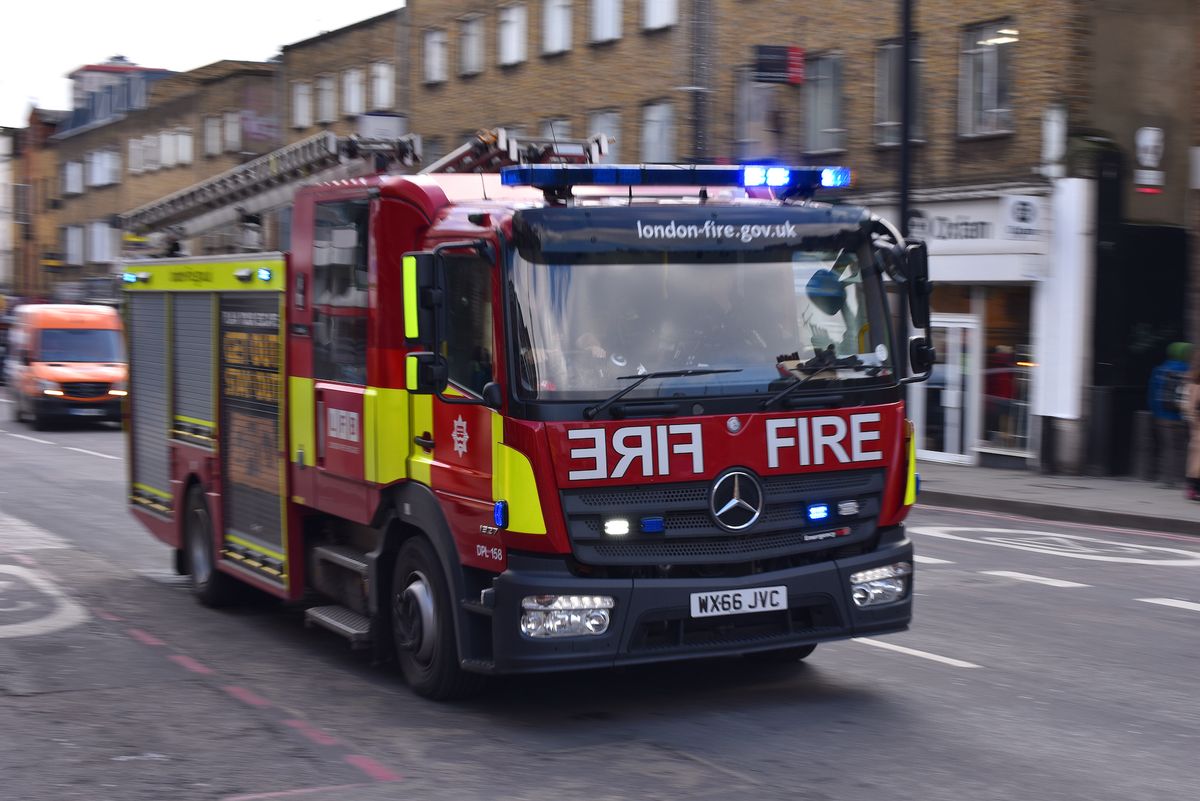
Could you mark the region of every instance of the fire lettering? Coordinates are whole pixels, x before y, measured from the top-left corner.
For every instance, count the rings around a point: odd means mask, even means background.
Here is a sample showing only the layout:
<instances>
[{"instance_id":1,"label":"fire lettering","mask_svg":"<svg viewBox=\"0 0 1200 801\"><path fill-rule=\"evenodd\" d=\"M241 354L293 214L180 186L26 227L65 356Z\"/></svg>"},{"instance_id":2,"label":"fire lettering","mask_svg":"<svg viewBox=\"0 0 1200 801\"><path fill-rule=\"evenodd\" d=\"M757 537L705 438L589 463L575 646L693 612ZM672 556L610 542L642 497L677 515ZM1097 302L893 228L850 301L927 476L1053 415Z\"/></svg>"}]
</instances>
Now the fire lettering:
<instances>
[{"instance_id":1,"label":"fire lettering","mask_svg":"<svg viewBox=\"0 0 1200 801\"><path fill-rule=\"evenodd\" d=\"M844 418L837 416L820 416L809 418L779 418L766 421L767 466L772 469L780 467L780 451L796 448L796 461L800 466L821 465L831 462L846 463L879 460L883 455L880 450L867 450L867 444L881 440L881 432L878 427L882 416L876 412L849 415L849 426ZM845 450L848 436L850 451ZM789 430L795 432L795 436L788 435Z\"/></svg>"},{"instance_id":2,"label":"fire lettering","mask_svg":"<svg viewBox=\"0 0 1200 801\"><path fill-rule=\"evenodd\" d=\"M569 470L568 477L570 481L623 478L633 470L639 471L644 478L656 475L666 476L671 474L671 460L673 456L690 457L691 473L699 475L704 473L704 455L700 423L654 426L632 426L619 428L612 432L611 444L618 458L610 474L607 430L601 428L572 430L567 433L568 439L584 441L588 444L570 448L569 454L572 461L585 463L584 469Z\"/></svg>"}]
</instances>

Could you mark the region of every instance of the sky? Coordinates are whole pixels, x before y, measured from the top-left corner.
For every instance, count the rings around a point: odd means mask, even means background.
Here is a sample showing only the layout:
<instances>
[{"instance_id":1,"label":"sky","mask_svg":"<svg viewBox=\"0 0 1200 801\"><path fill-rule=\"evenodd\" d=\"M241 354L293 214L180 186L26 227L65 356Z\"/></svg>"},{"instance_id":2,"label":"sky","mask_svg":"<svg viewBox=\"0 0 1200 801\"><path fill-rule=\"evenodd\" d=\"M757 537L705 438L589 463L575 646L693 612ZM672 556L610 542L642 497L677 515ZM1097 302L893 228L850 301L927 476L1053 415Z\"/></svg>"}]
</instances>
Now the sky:
<instances>
[{"instance_id":1,"label":"sky","mask_svg":"<svg viewBox=\"0 0 1200 801\"><path fill-rule=\"evenodd\" d=\"M290 0L286 3L257 0L202 0L198 3L176 3L169 0L9 0L0 23L0 126L24 127L31 104L54 109L68 109L71 103L70 82L65 76L83 64L101 63L117 53L142 66L184 71L223 59L266 60L277 54L281 47L404 6L404 0L361 0L340 3L335 0Z\"/></svg>"}]
</instances>

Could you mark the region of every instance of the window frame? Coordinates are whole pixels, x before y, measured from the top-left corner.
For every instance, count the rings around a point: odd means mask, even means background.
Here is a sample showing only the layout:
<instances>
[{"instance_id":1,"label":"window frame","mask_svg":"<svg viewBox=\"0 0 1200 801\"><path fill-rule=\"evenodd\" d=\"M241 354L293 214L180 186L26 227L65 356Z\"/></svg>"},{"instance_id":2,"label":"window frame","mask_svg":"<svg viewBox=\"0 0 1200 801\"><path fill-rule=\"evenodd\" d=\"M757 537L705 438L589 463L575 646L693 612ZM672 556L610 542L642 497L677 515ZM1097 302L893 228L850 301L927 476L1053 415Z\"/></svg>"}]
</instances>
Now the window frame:
<instances>
[{"instance_id":1,"label":"window frame","mask_svg":"<svg viewBox=\"0 0 1200 801\"><path fill-rule=\"evenodd\" d=\"M204 117L204 152L206 157L217 157L223 152L223 119L220 115L211 114Z\"/></svg>"},{"instance_id":2,"label":"window frame","mask_svg":"<svg viewBox=\"0 0 1200 801\"><path fill-rule=\"evenodd\" d=\"M449 39L447 31L443 28L432 28L424 30L422 38L422 79L425 84L430 85L440 84L448 82Z\"/></svg>"},{"instance_id":3,"label":"window frame","mask_svg":"<svg viewBox=\"0 0 1200 801\"><path fill-rule=\"evenodd\" d=\"M642 31L650 32L667 30L679 24L679 13L678 0L642 0Z\"/></svg>"},{"instance_id":4,"label":"window frame","mask_svg":"<svg viewBox=\"0 0 1200 801\"><path fill-rule=\"evenodd\" d=\"M522 2L501 7L497 9L497 62L499 66L507 68L518 66L528 60L528 23L527 8ZM516 32L514 43L515 53L506 53L505 33L509 26ZM511 15L514 19L505 19Z\"/></svg>"},{"instance_id":5,"label":"window frame","mask_svg":"<svg viewBox=\"0 0 1200 801\"><path fill-rule=\"evenodd\" d=\"M1019 31L1013 18L1005 18L965 26L960 29L959 53L958 136L964 139L972 139L1011 135L1015 133L1012 84L1013 54L1008 51L1011 46L1019 43ZM976 71L980 68L984 70L981 91L985 98L979 99L975 86ZM992 115L990 124L983 122L985 115ZM984 44L992 39L999 40L992 44Z\"/></svg>"},{"instance_id":6,"label":"window frame","mask_svg":"<svg viewBox=\"0 0 1200 801\"><path fill-rule=\"evenodd\" d=\"M611 137L608 156L601 156L600 163L620 163L619 154L621 118L621 111L617 108L610 108L594 109L588 113L586 136L590 137L597 134L602 134ZM598 125L598 118L602 115L606 117L610 115L615 118L616 124L612 130L600 130L607 127Z\"/></svg>"},{"instance_id":7,"label":"window frame","mask_svg":"<svg viewBox=\"0 0 1200 801\"><path fill-rule=\"evenodd\" d=\"M812 155L843 153L846 149L844 74L844 55L839 51L830 51L805 59L805 129L804 153ZM822 96L812 96L823 85L831 86L828 96L834 103L828 116L831 126L819 128L814 107L820 103ZM820 75L820 68L827 64L832 68L829 75ZM816 139L815 136L832 136L835 141L828 143Z\"/></svg>"},{"instance_id":8,"label":"window frame","mask_svg":"<svg viewBox=\"0 0 1200 801\"><path fill-rule=\"evenodd\" d=\"M897 66L903 56L903 42L899 39L889 39L877 43L875 54L875 97L873 139L877 147L897 147L901 144L899 130L902 123L899 114L901 110L901 87L896 85L898 78ZM925 143L921 96L924 60L921 56L921 41L914 35L912 43L912 57L910 62L912 94L910 99L912 126L909 144L921 144ZM888 92L884 92L881 69L886 51L886 79ZM894 140L885 139L884 133L896 130ZM895 119L885 119L895 114Z\"/></svg>"},{"instance_id":9,"label":"window frame","mask_svg":"<svg viewBox=\"0 0 1200 801\"><path fill-rule=\"evenodd\" d=\"M655 164L666 164L675 163L677 156L676 151L677 141L675 105L672 101L659 99L643 103L641 110L641 146L640 151L642 163ZM649 142L648 135L651 124L651 109L664 109L669 112L665 121L668 127L668 135L665 139L667 150L665 155L661 156L657 153L650 152L656 145ZM662 125L664 120L656 120L655 124Z\"/></svg>"},{"instance_id":10,"label":"window frame","mask_svg":"<svg viewBox=\"0 0 1200 801\"><path fill-rule=\"evenodd\" d=\"M392 110L395 105L395 68L391 62L381 61L371 63L369 92L370 102L368 107L372 110Z\"/></svg>"},{"instance_id":11,"label":"window frame","mask_svg":"<svg viewBox=\"0 0 1200 801\"><path fill-rule=\"evenodd\" d=\"M316 109L315 120L318 125L330 124L336 121L337 109L337 83L334 76L330 74L321 74L316 77Z\"/></svg>"},{"instance_id":12,"label":"window frame","mask_svg":"<svg viewBox=\"0 0 1200 801\"><path fill-rule=\"evenodd\" d=\"M367 386L369 382L369 359L370 327L367 322L370 308L369 285L371 226L371 201L363 196L319 201L314 206L313 234L310 249L312 269L312 287L310 295L314 327L319 325L319 315L323 314L332 321L349 319L361 323L350 330L361 330L361 342L353 342L351 350L356 358L355 363L347 365L357 373L350 377L327 368L336 365L346 367L345 352L333 348L334 342L345 344L348 338L346 331L340 331L336 337L332 330L324 339L313 337L313 377L318 380L333 381L354 386ZM356 243L353 263L317 259L318 243L328 243L329 256L334 256L332 226L322 225L322 210L332 207L352 207L351 216L355 221ZM332 292L335 276L331 267L349 267L344 293L336 297ZM356 310L354 314L333 315L319 310L326 307ZM325 300L343 299L353 301L349 303L321 302ZM330 291L327 299L323 294L328 285ZM329 230L329 239L323 238L323 232ZM329 342L329 347L323 347L321 342ZM339 216L350 216L339 210Z\"/></svg>"},{"instance_id":13,"label":"window frame","mask_svg":"<svg viewBox=\"0 0 1200 801\"><path fill-rule=\"evenodd\" d=\"M463 77L477 76L483 72L486 61L486 32L485 17L481 14L476 14L458 19L459 35L458 74Z\"/></svg>"},{"instance_id":14,"label":"window frame","mask_svg":"<svg viewBox=\"0 0 1200 801\"><path fill-rule=\"evenodd\" d=\"M589 0L589 44L604 44L617 41L622 38L623 18L623 9L622 0Z\"/></svg>"},{"instance_id":15,"label":"window frame","mask_svg":"<svg viewBox=\"0 0 1200 801\"><path fill-rule=\"evenodd\" d=\"M342 73L342 116L347 117L354 117L366 112L365 83L364 71L359 67L346 68Z\"/></svg>"},{"instance_id":16,"label":"window frame","mask_svg":"<svg viewBox=\"0 0 1200 801\"><path fill-rule=\"evenodd\" d=\"M222 116L222 131L224 148L225 152L239 153L242 149L242 121L240 111L225 111Z\"/></svg>"},{"instance_id":17,"label":"window frame","mask_svg":"<svg viewBox=\"0 0 1200 801\"><path fill-rule=\"evenodd\" d=\"M293 128L302 130L311 127L313 123L313 85L311 81L302 81L298 80L292 82L291 108L291 124Z\"/></svg>"},{"instance_id":18,"label":"window frame","mask_svg":"<svg viewBox=\"0 0 1200 801\"><path fill-rule=\"evenodd\" d=\"M572 48L573 0L542 0L542 56L557 56L570 52Z\"/></svg>"}]
</instances>

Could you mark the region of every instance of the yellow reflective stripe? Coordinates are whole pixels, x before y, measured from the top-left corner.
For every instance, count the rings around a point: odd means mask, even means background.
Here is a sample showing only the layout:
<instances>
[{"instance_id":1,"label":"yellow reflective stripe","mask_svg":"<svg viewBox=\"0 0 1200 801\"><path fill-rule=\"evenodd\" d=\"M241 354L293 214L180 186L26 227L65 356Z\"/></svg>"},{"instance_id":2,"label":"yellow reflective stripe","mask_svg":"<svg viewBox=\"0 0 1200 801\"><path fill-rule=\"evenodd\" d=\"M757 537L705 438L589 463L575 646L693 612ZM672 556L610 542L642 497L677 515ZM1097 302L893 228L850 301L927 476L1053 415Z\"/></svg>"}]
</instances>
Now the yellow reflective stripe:
<instances>
[{"instance_id":1,"label":"yellow reflective stripe","mask_svg":"<svg viewBox=\"0 0 1200 801\"><path fill-rule=\"evenodd\" d=\"M315 381L311 378L291 376L288 380L289 402L290 446L289 460L296 463L303 452L303 464L310 467L315 465L316 454L315 439L315 406L314 391Z\"/></svg>"},{"instance_id":2,"label":"yellow reflective stripe","mask_svg":"<svg viewBox=\"0 0 1200 801\"><path fill-rule=\"evenodd\" d=\"M125 267L127 272L140 278L136 281L123 283L123 289L130 292L153 291L280 291L285 290L286 280L284 259L278 254L265 254L230 260L178 259L127 263ZM259 269L267 269L271 275L265 282L259 276ZM248 278L244 280L237 273L248 274Z\"/></svg>"},{"instance_id":3,"label":"yellow reflective stripe","mask_svg":"<svg viewBox=\"0 0 1200 801\"><path fill-rule=\"evenodd\" d=\"M215 426L214 422L177 414L173 418L178 421L211 428Z\"/></svg>"},{"instance_id":4,"label":"yellow reflective stripe","mask_svg":"<svg viewBox=\"0 0 1200 801\"><path fill-rule=\"evenodd\" d=\"M402 260L404 307L404 325L406 338L414 340L419 337L417 290L417 259L412 256L404 256Z\"/></svg>"},{"instance_id":5,"label":"yellow reflective stripe","mask_svg":"<svg viewBox=\"0 0 1200 801\"><path fill-rule=\"evenodd\" d=\"M915 429L912 421L906 421L908 449L908 467L904 500L904 505L912 505L916 499L916 462Z\"/></svg>"},{"instance_id":6,"label":"yellow reflective stripe","mask_svg":"<svg viewBox=\"0 0 1200 801\"><path fill-rule=\"evenodd\" d=\"M140 490L144 492L169 501L172 500L171 494L143 483L134 482L132 485L134 489Z\"/></svg>"},{"instance_id":7,"label":"yellow reflective stripe","mask_svg":"<svg viewBox=\"0 0 1200 801\"><path fill-rule=\"evenodd\" d=\"M407 477L406 455L410 447L408 400L409 394L404 390L368 387L364 395L364 475L367 481L383 484L388 484Z\"/></svg>"},{"instance_id":8,"label":"yellow reflective stripe","mask_svg":"<svg viewBox=\"0 0 1200 801\"><path fill-rule=\"evenodd\" d=\"M413 421L411 432L414 437L429 432L431 437L435 435L433 424L433 399L431 395L419 395L415 394L410 397ZM426 451L409 438L407 446L402 451L410 454L408 466L410 479L431 486L431 467L433 460L433 454Z\"/></svg>"},{"instance_id":9,"label":"yellow reflective stripe","mask_svg":"<svg viewBox=\"0 0 1200 801\"><path fill-rule=\"evenodd\" d=\"M508 530L528 534L546 534L546 528L532 466L526 456L503 443L503 417L495 412L491 412L492 432L492 470L493 500L504 500L508 503L509 519Z\"/></svg>"},{"instance_id":10,"label":"yellow reflective stripe","mask_svg":"<svg viewBox=\"0 0 1200 801\"><path fill-rule=\"evenodd\" d=\"M225 540L231 542L249 550L274 558L282 562L286 562L286 557L284 553L269 548L232 534L225 534Z\"/></svg>"},{"instance_id":11,"label":"yellow reflective stripe","mask_svg":"<svg viewBox=\"0 0 1200 801\"><path fill-rule=\"evenodd\" d=\"M406 386L408 390L415 391L418 387L418 361L416 357L410 355L406 357Z\"/></svg>"}]
</instances>

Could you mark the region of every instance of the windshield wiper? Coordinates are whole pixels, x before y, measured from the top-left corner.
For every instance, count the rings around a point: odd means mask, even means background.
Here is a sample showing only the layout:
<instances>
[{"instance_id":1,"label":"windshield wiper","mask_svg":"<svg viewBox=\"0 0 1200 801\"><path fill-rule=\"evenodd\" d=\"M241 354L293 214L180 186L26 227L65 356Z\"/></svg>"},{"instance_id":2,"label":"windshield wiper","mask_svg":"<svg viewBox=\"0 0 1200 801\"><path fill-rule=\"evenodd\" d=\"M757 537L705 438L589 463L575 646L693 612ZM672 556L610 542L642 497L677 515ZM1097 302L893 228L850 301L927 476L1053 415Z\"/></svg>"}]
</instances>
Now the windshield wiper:
<instances>
[{"instance_id":1,"label":"windshield wiper","mask_svg":"<svg viewBox=\"0 0 1200 801\"><path fill-rule=\"evenodd\" d=\"M760 404L764 410L769 408L798 388L804 385L821 373L841 369L850 369L858 371L878 372L881 368L867 365L855 353L839 359L836 355L832 345L826 349L817 352L811 359L791 369L804 373L804 377L799 377ZM780 357L781 362L787 359Z\"/></svg>"},{"instance_id":2,"label":"windshield wiper","mask_svg":"<svg viewBox=\"0 0 1200 801\"><path fill-rule=\"evenodd\" d=\"M586 419L593 419L601 412L648 380L654 378L668 378L742 372L742 368L703 368L662 371L652 371L637 375L618 376L616 380L633 380L632 384L623 388L610 396L600 403L584 409L583 414Z\"/></svg>"}]
</instances>

